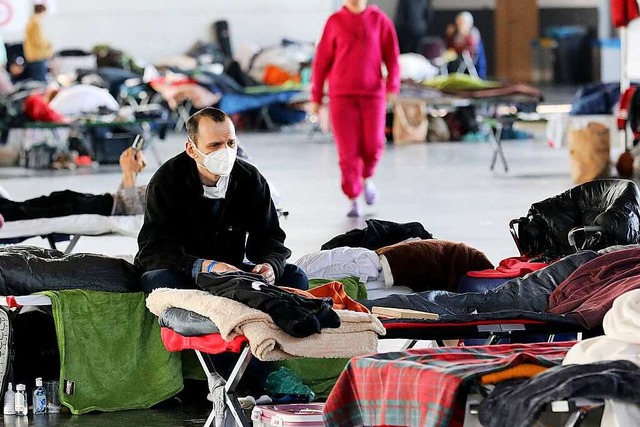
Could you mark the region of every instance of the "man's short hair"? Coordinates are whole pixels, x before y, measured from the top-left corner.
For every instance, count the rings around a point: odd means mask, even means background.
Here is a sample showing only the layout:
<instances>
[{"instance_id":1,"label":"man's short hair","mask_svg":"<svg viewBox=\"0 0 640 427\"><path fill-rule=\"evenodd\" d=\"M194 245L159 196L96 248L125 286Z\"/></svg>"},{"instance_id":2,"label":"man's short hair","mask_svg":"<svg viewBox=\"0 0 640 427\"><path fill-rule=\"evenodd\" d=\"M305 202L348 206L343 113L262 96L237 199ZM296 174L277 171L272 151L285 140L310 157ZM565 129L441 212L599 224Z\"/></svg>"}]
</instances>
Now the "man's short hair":
<instances>
[{"instance_id":1,"label":"man's short hair","mask_svg":"<svg viewBox=\"0 0 640 427\"><path fill-rule=\"evenodd\" d=\"M46 12L47 9L45 5L43 4L34 4L34 13L38 14L41 13Z\"/></svg>"},{"instance_id":2,"label":"man's short hair","mask_svg":"<svg viewBox=\"0 0 640 427\"><path fill-rule=\"evenodd\" d=\"M202 117L206 117L217 123L222 123L227 119L231 120L229 116L224 112L217 108L211 107L207 107L198 111L191 116L188 120L186 124L186 128L189 139L195 144L197 145L197 138L199 127L199 122Z\"/></svg>"}]
</instances>

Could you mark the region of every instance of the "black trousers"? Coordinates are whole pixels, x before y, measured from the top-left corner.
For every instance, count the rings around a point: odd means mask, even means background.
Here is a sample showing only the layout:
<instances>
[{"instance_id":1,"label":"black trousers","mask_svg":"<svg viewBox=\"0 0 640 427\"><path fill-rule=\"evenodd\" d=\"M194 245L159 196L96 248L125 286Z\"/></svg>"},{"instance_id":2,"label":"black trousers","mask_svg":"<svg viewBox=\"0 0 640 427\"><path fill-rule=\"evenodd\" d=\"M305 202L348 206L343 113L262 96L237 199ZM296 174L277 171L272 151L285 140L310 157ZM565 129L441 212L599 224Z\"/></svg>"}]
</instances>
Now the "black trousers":
<instances>
[{"instance_id":1,"label":"black trousers","mask_svg":"<svg viewBox=\"0 0 640 427\"><path fill-rule=\"evenodd\" d=\"M68 190L62 191L54 192L49 195L31 199L21 202L0 198L0 212L6 221L12 221L42 218L51 218L63 216L85 214L95 214L107 216L111 215L114 203L114 199L112 195L108 193L97 195L80 193Z\"/></svg>"},{"instance_id":2,"label":"black trousers","mask_svg":"<svg viewBox=\"0 0 640 427\"><path fill-rule=\"evenodd\" d=\"M189 275L181 271L172 269L156 269L145 272L140 279L140 287L143 292L150 293L157 288L193 289L197 287L193 278ZM282 277L277 281L276 285L300 289L304 290L308 289L308 279L304 271L295 265L291 264L286 264ZM244 264L239 268L246 271L251 271L254 265Z\"/></svg>"}]
</instances>

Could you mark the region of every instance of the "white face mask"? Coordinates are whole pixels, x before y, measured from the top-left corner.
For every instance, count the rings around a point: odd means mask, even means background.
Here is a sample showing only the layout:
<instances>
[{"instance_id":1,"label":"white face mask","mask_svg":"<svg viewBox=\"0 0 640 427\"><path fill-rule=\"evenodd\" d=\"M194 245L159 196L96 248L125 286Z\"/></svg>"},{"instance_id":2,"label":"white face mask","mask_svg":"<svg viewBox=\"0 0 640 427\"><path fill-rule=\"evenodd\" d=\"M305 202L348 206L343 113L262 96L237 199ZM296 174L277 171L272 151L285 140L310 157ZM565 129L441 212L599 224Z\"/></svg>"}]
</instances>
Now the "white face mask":
<instances>
[{"instance_id":1,"label":"white face mask","mask_svg":"<svg viewBox=\"0 0 640 427\"><path fill-rule=\"evenodd\" d=\"M211 153L207 154L202 153L196 146L194 142L189 139L189 141L197 152L204 158L202 165L196 161L197 165L204 168L212 174L220 176L226 176L230 175L232 169L236 159L237 152L237 148L231 148L227 146Z\"/></svg>"}]
</instances>

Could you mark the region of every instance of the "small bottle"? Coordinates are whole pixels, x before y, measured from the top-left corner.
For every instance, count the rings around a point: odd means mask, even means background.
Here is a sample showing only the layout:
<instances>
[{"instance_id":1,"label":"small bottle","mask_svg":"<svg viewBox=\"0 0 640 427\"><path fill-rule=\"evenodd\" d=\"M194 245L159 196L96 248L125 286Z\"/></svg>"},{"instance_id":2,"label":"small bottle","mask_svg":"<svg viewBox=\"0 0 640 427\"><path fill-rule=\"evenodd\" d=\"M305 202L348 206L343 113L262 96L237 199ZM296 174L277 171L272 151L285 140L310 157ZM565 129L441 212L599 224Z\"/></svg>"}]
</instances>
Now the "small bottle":
<instances>
[{"instance_id":1,"label":"small bottle","mask_svg":"<svg viewBox=\"0 0 640 427\"><path fill-rule=\"evenodd\" d=\"M15 409L16 415L24 415L24 416L28 415L28 404L27 399L26 388L24 384L19 384L16 386L15 401Z\"/></svg>"},{"instance_id":2,"label":"small bottle","mask_svg":"<svg viewBox=\"0 0 640 427\"><path fill-rule=\"evenodd\" d=\"M36 378L35 382L36 386L33 392L33 414L45 414L47 406L46 393L43 384L42 378Z\"/></svg>"},{"instance_id":3,"label":"small bottle","mask_svg":"<svg viewBox=\"0 0 640 427\"><path fill-rule=\"evenodd\" d=\"M15 406L15 393L13 389L13 385L9 381L7 389L5 393L4 400L3 415L16 415Z\"/></svg>"}]
</instances>

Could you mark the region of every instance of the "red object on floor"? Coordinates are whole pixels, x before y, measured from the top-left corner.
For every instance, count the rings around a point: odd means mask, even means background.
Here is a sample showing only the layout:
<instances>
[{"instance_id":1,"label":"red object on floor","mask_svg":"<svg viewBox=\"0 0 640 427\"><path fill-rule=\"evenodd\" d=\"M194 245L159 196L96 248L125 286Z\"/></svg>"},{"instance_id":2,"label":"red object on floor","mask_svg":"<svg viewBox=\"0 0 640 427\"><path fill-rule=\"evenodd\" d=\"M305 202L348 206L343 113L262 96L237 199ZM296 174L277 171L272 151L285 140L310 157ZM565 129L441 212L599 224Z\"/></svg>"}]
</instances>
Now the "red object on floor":
<instances>
[{"instance_id":1,"label":"red object on floor","mask_svg":"<svg viewBox=\"0 0 640 427\"><path fill-rule=\"evenodd\" d=\"M239 336L230 341L225 341L219 333L192 337L188 337L181 335L169 328L161 327L161 338L166 349L171 352L176 352L186 350L198 350L210 354L217 354L229 352L239 353L242 349L243 345L249 341L243 336Z\"/></svg>"},{"instance_id":2,"label":"red object on floor","mask_svg":"<svg viewBox=\"0 0 640 427\"><path fill-rule=\"evenodd\" d=\"M81 155L83 156L78 156L78 157L75 162L77 166L90 166L94 163L93 162L90 156L86 155Z\"/></svg>"}]
</instances>

